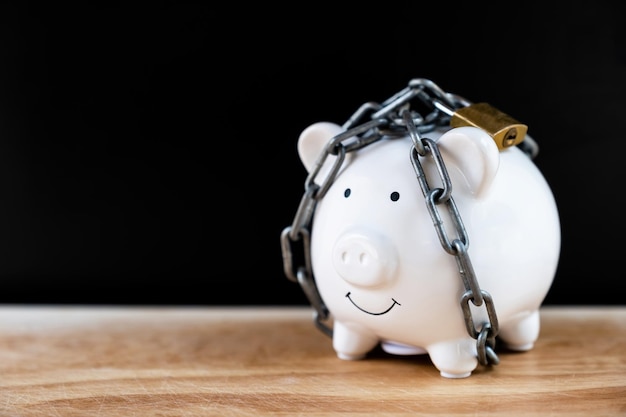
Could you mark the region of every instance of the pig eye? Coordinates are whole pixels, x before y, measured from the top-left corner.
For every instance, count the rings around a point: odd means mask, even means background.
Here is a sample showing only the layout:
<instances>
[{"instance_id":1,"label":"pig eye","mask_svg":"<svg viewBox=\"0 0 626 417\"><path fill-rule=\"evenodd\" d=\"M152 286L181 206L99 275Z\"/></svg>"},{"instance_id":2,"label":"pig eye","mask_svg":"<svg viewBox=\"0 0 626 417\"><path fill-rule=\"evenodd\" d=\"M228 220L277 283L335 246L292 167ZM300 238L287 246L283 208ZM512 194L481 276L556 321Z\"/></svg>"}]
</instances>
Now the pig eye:
<instances>
[{"instance_id":1,"label":"pig eye","mask_svg":"<svg viewBox=\"0 0 626 417\"><path fill-rule=\"evenodd\" d=\"M395 191L390 194L390 199L395 202L396 201L400 198L400 194L397 192Z\"/></svg>"},{"instance_id":2,"label":"pig eye","mask_svg":"<svg viewBox=\"0 0 626 417\"><path fill-rule=\"evenodd\" d=\"M349 197L351 193L351 189L349 188L347 188L344 192L344 197L347 198Z\"/></svg>"}]
</instances>

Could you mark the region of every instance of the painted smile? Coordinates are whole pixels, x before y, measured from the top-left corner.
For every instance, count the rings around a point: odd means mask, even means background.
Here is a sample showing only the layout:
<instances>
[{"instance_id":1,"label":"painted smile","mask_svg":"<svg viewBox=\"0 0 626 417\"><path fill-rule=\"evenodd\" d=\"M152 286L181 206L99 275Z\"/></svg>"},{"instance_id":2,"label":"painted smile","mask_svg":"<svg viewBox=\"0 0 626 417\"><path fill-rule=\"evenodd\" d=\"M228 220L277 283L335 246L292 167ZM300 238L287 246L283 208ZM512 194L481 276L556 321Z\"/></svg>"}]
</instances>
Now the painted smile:
<instances>
[{"instance_id":1,"label":"painted smile","mask_svg":"<svg viewBox=\"0 0 626 417\"><path fill-rule=\"evenodd\" d=\"M396 300L392 298L392 304L385 311L379 312L377 313L368 311L362 308L354 302L350 296L350 292L349 291L346 295L346 299L347 297L351 303L358 309L368 314L373 315L382 315L387 313L396 305L402 305L396 301Z\"/></svg>"}]
</instances>

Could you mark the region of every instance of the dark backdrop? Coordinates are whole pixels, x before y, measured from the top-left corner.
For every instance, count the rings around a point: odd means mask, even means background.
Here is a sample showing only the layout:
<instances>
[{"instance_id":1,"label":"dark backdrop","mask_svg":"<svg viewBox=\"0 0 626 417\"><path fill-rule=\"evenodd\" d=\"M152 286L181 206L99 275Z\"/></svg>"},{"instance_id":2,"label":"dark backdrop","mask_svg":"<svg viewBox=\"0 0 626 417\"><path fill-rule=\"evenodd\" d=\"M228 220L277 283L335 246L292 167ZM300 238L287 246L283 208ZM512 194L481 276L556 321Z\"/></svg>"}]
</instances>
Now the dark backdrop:
<instances>
[{"instance_id":1,"label":"dark backdrop","mask_svg":"<svg viewBox=\"0 0 626 417\"><path fill-rule=\"evenodd\" d=\"M307 125L323 119L341 124L365 101L382 102L415 78L429 78L445 89L475 102L486 101L526 123L541 149L536 161L553 188L561 214L563 247L558 271L546 304L622 304L623 181L626 104L626 33L617 2L570 2L564 10L537 6L472 3L459 6L398 2L344 10L318 3L298 3L292 6L215 6L159 2L149 5L61 6L57 4L0 6L0 303L207 304L306 304L302 290L284 276L279 233L291 223L304 189L305 174L296 154L296 138Z\"/></svg>"}]
</instances>

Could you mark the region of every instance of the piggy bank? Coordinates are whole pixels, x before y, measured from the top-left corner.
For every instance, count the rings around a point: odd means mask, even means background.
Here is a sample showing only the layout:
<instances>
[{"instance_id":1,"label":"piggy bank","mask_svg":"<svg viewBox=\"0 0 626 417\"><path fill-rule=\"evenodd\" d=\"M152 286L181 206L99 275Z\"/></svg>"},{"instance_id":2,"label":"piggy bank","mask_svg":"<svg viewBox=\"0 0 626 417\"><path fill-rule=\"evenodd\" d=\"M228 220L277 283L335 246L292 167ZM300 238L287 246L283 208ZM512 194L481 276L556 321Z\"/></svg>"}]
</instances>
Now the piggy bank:
<instances>
[{"instance_id":1,"label":"piggy bank","mask_svg":"<svg viewBox=\"0 0 626 417\"><path fill-rule=\"evenodd\" d=\"M404 355L427 354L442 376L448 378L468 378L478 365L476 340L468 331L461 299L466 290L456 258L444 250L410 159L413 143L408 136L383 139L348 154L326 193L317 204L312 219L310 235L311 266L318 291L332 318L332 345L338 357L345 360L362 359L378 345L387 353ZM498 343L518 352L532 349L540 333L540 307L552 284L560 253L560 225L557 207L551 188L530 157L516 146L500 150L489 135L477 127L455 127L423 134L437 144L452 185L452 195L469 240L467 250L480 289L491 296L499 324ZM321 121L306 128L298 139L298 153L305 168L311 172L328 141L343 131L340 125ZM431 158L423 158L422 167L428 178L437 178L437 167ZM331 170L336 156L332 156L322 164L318 175L321 179ZM443 225L452 233L454 229L449 219L442 218ZM476 317L489 316L483 309L476 309Z\"/></svg>"}]
</instances>

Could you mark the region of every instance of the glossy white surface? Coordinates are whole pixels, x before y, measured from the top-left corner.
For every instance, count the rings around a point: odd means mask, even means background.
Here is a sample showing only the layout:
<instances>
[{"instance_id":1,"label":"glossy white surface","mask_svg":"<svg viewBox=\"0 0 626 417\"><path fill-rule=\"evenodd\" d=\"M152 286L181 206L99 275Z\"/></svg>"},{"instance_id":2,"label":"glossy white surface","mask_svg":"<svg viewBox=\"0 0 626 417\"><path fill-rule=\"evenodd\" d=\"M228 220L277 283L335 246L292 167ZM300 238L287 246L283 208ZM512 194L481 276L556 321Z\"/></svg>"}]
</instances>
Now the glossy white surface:
<instances>
[{"instance_id":1,"label":"glossy white surface","mask_svg":"<svg viewBox=\"0 0 626 417\"><path fill-rule=\"evenodd\" d=\"M460 301L465 289L455 257L445 251L440 242L411 161L412 141L407 138L383 139L358 151L349 153L336 179L316 207L311 234L311 253L314 276L320 293L334 320L333 346L341 359L360 359L381 342L393 353L406 354L426 352L445 378L468 377L477 365L476 341L467 333ZM539 308L553 281L560 252L560 227L558 211L551 189L531 159L516 147L499 151L493 140L484 131L471 127L459 127L443 133L422 135L437 141L452 183L452 196L468 235L468 253L480 287L492 295L503 342L513 349L530 350L539 335ZM340 126L325 122L312 125L301 133L298 147L302 163L310 172L330 139L342 131ZM437 170L431 157L420 158L430 189L440 187ZM456 229L445 203L438 208L449 241L456 239ZM323 181L335 157L330 155L315 178L318 184ZM485 308L472 306L474 322L482 323L488 317Z\"/></svg>"}]
</instances>

